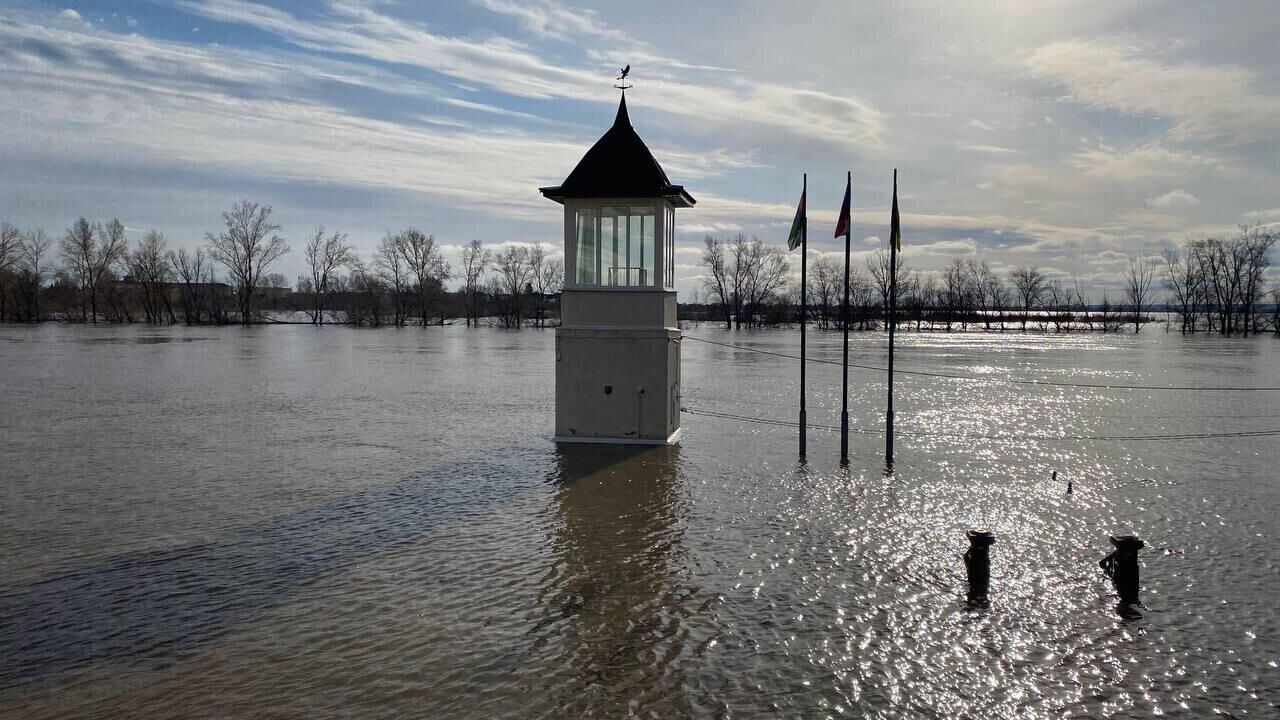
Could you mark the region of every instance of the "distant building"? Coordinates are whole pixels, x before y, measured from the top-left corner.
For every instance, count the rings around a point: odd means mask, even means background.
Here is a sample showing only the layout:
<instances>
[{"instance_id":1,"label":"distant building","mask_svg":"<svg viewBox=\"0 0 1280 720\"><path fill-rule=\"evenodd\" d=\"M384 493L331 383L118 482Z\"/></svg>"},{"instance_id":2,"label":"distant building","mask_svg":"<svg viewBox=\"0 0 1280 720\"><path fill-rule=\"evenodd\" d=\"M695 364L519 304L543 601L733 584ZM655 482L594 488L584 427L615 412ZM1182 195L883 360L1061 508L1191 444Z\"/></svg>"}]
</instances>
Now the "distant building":
<instances>
[{"instance_id":1,"label":"distant building","mask_svg":"<svg viewBox=\"0 0 1280 720\"><path fill-rule=\"evenodd\" d=\"M680 434L680 342L674 281L674 209L691 207L696 202L682 186L674 185L631 125L624 94L612 127L596 142L560 186L541 188L542 195L564 205L565 281L560 302L561 325L556 335L556 440L562 442L665 444L677 442Z\"/></svg>"}]
</instances>

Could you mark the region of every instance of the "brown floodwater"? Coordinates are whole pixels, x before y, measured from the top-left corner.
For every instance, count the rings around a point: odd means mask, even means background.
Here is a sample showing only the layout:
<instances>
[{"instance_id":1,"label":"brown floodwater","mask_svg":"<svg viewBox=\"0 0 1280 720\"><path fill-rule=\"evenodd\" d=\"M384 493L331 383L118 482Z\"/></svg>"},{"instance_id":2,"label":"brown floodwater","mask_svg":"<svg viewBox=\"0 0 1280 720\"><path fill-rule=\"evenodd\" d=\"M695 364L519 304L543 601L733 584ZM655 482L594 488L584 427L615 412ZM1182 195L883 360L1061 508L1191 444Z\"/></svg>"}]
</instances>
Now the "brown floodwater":
<instances>
[{"instance_id":1,"label":"brown floodwater","mask_svg":"<svg viewBox=\"0 0 1280 720\"><path fill-rule=\"evenodd\" d=\"M1180 337L1150 326L1140 335L904 334L899 368L983 377L981 381L899 376L897 465L886 474L882 454L883 374L851 370L852 464L840 468L836 433L812 429L808 464L797 463L794 427L685 413L682 445L648 450L552 445L553 332L536 330L0 326L0 718L401 717L1024 717L1275 716L1280 702L1280 480L1280 436L1194 437L1280 429L1280 392L1125 390L1007 383L1009 379L1162 386L1280 386L1280 339ZM796 418L797 363L786 358L699 342L704 339L786 354L798 353L798 332L696 329L684 343L684 403L690 410L788 422ZM1119 532L1142 537L1140 618L1123 609L1098 564ZM965 529L993 530L990 607L965 604ZM840 367L816 362L810 369L810 423L838 426ZM854 335L853 362L883 364L884 335ZM839 337L812 332L811 358L839 360Z\"/></svg>"}]
</instances>

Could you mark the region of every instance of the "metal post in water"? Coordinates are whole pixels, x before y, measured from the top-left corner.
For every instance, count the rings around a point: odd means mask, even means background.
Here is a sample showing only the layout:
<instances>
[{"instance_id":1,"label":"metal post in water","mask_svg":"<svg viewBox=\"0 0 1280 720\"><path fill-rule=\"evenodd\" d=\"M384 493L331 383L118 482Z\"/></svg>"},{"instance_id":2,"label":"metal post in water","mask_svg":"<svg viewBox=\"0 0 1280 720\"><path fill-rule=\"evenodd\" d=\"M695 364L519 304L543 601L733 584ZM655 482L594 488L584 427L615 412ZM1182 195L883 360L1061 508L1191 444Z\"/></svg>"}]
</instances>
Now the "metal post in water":
<instances>
[{"instance_id":1,"label":"metal post in water","mask_svg":"<svg viewBox=\"0 0 1280 720\"><path fill-rule=\"evenodd\" d=\"M807 445L806 380L807 276L807 173L804 173L801 203L801 241L800 245L802 254L800 327L801 349L800 378L799 431L799 457L802 461L806 459Z\"/></svg>"},{"instance_id":2,"label":"metal post in water","mask_svg":"<svg viewBox=\"0 0 1280 720\"><path fill-rule=\"evenodd\" d=\"M988 597L990 578L990 559L989 548L995 541L995 535L989 531L970 530L965 533L970 545L963 557L967 573L968 585L967 602L973 607L985 607L989 604Z\"/></svg>"},{"instance_id":3,"label":"metal post in water","mask_svg":"<svg viewBox=\"0 0 1280 720\"><path fill-rule=\"evenodd\" d=\"M1113 536L1109 540L1116 549L1098 564L1112 581L1119 596L1122 608L1139 603L1139 583L1140 577L1138 559L1138 551L1145 545L1142 540L1132 535Z\"/></svg>"}]
</instances>

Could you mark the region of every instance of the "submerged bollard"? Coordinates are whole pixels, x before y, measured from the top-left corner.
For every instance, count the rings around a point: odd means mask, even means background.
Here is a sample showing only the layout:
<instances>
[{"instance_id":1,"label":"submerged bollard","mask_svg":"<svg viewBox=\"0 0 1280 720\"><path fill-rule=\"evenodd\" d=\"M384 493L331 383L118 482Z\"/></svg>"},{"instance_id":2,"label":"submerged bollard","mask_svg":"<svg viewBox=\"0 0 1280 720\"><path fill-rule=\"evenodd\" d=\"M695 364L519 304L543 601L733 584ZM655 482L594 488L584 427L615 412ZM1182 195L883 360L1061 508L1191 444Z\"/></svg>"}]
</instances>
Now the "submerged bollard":
<instances>
[{"instance_id":1,"label":"submerged bollard","mask_svg":"<svg viewBox=\"0 0 1280 720\"><path fill-rule=\"evenodd\" d=\"M1144 546L1144 542L1135 536L1130 535L1116 536L1112 535L1109 540L1116 549L1098 564L1111 579L1123 605L1137 604L1139 600L1139 578L1138 551Z\"/></svg>"},{"instance_id":2,"label":"submerged bollard","mask_svg":"<svg viewBox=\"0 0 1280 720\"><path fill-rule=\"evenodd\" d=\"M988 604L988 595L990 579L990 561L989 548L995 541L995 535L989 531L969 530L966 535L971 545L963 556L967 573L969 587L966 601L972 606L985 608Z\"/></svg>"}]
</instances>

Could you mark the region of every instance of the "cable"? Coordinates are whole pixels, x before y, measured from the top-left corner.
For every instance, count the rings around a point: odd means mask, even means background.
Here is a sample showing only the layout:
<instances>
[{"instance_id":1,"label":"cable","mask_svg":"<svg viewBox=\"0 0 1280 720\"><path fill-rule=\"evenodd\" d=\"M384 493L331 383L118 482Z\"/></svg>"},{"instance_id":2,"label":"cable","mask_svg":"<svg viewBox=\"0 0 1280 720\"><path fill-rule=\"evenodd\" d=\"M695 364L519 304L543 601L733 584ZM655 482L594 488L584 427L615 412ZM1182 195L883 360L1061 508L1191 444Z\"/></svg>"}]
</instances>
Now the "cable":
<instances>
[{"instance_id":1,"label":"cable","mask_svg":"<svg viewBox=\"0 0 1280 720\"><path fill-rule=\"evenodd\" d=\"M1237 391L1280 392L1280 387L1214 386L1175 386L1127 385L1092 383L1075 383L1040 380L1022 380L994 377L985 377L922 371L912 371L895 369L895 374L911 375L935 378L987 382L1001 382L1015 384L1057 387L1123 390L1174 391ZM797 360L801 359L798 355L794 355L703 339L685 335L684 339L728 348ZM887 372L887 368L853 363L849 363L849 367L872 371ZM842 365L838 361L807 358L807 362L835 365Z\"/></svg>"},{"instance_id":2,"label":"cable","mask_svg":"<svg viewBox=\"0 0 1280 720\"><path fill-rule=\"evenodd\" d=\"M1102 441L1169 441L1207 439L1223 439L1280 436L1280 429L1215 433L1188 433L1161 435L1022 435L1015 434L999 435L961 433L940 433L925 431L895 430L895 435L955 439L980 440L1064 440L1079 441L1083 440ZM680 409L684 413L776 426L797 427L799 422L765 418L758 418L685 406ZM850 428L850 432L855 434L878 435L885 433L884 429L872 429ZM809 423L808 428L839 432L839 427Z\"/></svg>"}]
</instances>

